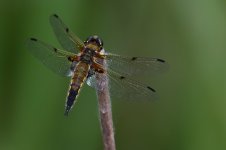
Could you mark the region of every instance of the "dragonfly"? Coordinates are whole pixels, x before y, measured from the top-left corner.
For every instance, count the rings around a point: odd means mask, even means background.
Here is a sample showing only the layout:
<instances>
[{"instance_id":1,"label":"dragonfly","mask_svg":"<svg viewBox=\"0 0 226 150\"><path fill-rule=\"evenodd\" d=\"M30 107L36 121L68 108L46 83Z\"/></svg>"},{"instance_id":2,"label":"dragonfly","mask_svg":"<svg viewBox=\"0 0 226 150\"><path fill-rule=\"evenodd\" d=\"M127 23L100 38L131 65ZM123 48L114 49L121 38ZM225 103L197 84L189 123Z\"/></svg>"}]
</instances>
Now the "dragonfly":
<instances>
[{"instance_id":1,"label":"dragonfly","mask_svg":"<svg viewBox=\"0 0 226 150\"><path fill-rule=\"evenodd\" d=\"M167 65L166 61L160 58L140 57L128 57L106 52L103 46L103 41L96 35L88 37L84 42L65 25L58 15L54 14L50 16L50 23L57 39L63 49L57 48L33 37L28 40L27 45L30 52L46 66L54 72L62 76L71 77L71 80L65 104L65 115L67 116L75 104L79 92L85 82L90 86L102 93L103 89L97 81L97 75L106 75L108 79L109 85L110 96L113 97L123 98L123 96L128 99L153 99L156 95L156 90L149 85L138 81L134 79L137 76L144 75L151 72L157 72L165 69Z\"/></svg>"}]
</instances>

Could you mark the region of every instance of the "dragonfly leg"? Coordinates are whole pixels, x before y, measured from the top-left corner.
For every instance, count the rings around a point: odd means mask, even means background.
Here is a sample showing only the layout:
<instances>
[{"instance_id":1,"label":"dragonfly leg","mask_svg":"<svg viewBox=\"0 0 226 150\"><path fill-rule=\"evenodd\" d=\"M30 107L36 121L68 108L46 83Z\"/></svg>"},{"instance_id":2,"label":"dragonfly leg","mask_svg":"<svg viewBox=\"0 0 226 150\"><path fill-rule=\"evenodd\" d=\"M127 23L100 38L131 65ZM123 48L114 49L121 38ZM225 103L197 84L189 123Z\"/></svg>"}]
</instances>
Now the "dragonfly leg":
<instances>
[{"instance_id":1,"label":"dragonfly leg","mask_svg":"<svg viewBox=\"0 0 226 150\"><path fill-rule=\"evenodd\" d=\"M93 62L91 66L91 68L93 68L96 72L101 73L105 73L106 72L102 65L99 64L95 62Z\"/></svg>"}]
</instances>

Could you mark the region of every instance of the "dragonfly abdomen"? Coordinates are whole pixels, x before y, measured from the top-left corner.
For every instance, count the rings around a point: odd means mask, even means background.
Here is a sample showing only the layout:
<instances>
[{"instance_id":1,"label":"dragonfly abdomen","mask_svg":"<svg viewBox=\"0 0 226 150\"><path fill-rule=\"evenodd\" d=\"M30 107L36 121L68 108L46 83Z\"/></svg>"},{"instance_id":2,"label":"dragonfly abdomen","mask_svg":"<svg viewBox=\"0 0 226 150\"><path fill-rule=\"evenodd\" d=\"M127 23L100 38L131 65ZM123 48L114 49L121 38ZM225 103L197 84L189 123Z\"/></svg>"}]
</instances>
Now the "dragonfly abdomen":
<instances>
[{"instance_id":1,"label":"dragonfly abdomen","mask_svg":"<svg viewBox=\"0 0 226 150\"><path fill-rule=\"evenodd\" d=\"M81 88L88 74L90 66L89 64L83 62L79 62L76 66L75 68L76 68L74 72L74 74L72 78L68 94L66 102L65 115L69 115L68 114L70 110L73 106L76 100L77 95L78 95Z\"/></svg>"}]
</instances>

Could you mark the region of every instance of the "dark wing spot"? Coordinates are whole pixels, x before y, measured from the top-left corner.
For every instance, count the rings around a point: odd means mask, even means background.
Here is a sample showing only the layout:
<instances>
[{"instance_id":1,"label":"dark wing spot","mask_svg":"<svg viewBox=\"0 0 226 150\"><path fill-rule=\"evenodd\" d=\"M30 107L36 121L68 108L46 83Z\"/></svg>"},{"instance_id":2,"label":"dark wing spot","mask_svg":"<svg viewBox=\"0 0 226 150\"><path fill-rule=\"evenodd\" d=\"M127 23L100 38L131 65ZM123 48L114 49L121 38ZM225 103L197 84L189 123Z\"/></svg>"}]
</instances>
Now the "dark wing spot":
<instances>
[{"instance_id":1,"label":"dark wing spot","mask_svg":"<svg viewBox=\"0 0 226 150\"><path fill-rule=\"evenodd\" d=\"M159 59L156 60L163 63L165 62L165 60Z\"/></svg>"},{"instance_id":2,"label":"dark wing spot","mask_svg":"<svg viewBox=\"0 0 226 150\"><path fill-rule=\"evenodd\" d=\"M57 48L53 48L55 53L56 51L57 53Z\"/></svg>"},{"instance_id":3,"label":"dark wing spot","mask_svg":"<svg viewBox=\"0 0 226 150\"><path fill-rule=\"evenodd\" d=\"M36 38L30 38L30 40L34 41L38 41L37 40Z\"/></svg>"},{"instance_id":4,"label":"dark wing spot","mask_svg":"<svg viewBox=\"0 0 226 150\"><path fill-rule=\"evenodd\" d=\"M72 62L72 56L71 58L69 55L68 60Z\"/></svg>"},{"instance_id":5,"label":"dark wing spot","mask_svg":"<svg viewBox=\"0 0 226 150\"><path fill-rule=\"evenodd\" d=\"M132 59L132 61L137 59L137 57L132 57L131 61Z\"/></svg>"},{"instance_id":6,"label":"dark wing spot","mask_svg":"<svg viewBox=\"0 0 226 150\"><path fill-rule=\"evenodd\" d=\"M146 87L153 92L156 92L154 89L149 86Z\"/></svg>"},{"instance_id":7,"label":"dark wing spot","mask_svg":"<svg viewBox=\"0 0 226 150\"><path fill-rule=\"evenodd\" d=\"M69 31L69 29L67 27L66 30L67 34Z\"/></svg>"},{"instance_id":8,"label":"dark wing spot","mask_svg":"<svg viewBox=\"0 0 226 150\"><path fill-rule=\"evenodd\" d=\"M120 76L120 79L124 79L125 77L124 76Z\"/></svg>"},{"instance_id":9,"label":"dark wing spot","mask_svg":"<svg viewBox=\"0 0 226 150\"><path fill-rule=\"evenodd\" d=\"M57 18L58 18L60 17L56 14L52 15Z\"/></svg>"}]
</instances>

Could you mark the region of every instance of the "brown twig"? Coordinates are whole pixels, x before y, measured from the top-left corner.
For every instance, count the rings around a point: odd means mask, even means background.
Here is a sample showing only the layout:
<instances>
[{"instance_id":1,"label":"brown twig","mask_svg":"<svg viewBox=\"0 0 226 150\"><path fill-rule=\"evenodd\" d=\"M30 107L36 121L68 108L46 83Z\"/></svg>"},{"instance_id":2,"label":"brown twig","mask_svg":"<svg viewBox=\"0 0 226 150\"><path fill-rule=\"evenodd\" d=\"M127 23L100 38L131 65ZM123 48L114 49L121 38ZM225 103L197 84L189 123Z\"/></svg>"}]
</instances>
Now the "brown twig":
<instances>
[{"instance_id":1,"label":"brown twig","mask_svg":"<svg viewBox=\"0 0 226 150\"><path fill-rule=\"evenodd\" d=\"M106 74L98 74L96 77L97 81L97 85L98 83L100 87L101 85L102 90L98 91L97 92L97 93L99 108L100 122L102 130L103 141L104 145L104 150L116 150L115 144L114 133L112 115L111 106L111 102L109 92L108 82L108 78ZM103 65L106 66L106 64L107 63L103 62Z\"/></svg>"}]
</instances>

